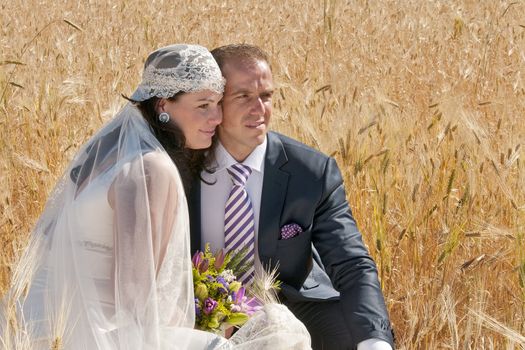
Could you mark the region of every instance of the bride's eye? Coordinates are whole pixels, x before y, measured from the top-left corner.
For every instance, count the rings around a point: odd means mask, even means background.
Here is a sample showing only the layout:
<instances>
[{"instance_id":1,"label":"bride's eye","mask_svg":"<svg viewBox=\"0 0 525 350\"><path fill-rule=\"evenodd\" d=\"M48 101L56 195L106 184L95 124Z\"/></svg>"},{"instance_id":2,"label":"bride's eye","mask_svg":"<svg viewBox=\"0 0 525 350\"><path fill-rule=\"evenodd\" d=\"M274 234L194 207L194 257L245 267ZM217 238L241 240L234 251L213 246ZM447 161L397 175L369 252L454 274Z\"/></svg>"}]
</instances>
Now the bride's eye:
<instances>
[{"instance_id":1,"label":"bride's eye","mask_svg":"<svg viewBox=\"0 0 525 350\"><path fill-rule=\"evenodd\" d=\"M206 104L202 104L197 107L200 109L206 109L210 106L209 105L207 102Z\"/></svg>"}]
</instances>

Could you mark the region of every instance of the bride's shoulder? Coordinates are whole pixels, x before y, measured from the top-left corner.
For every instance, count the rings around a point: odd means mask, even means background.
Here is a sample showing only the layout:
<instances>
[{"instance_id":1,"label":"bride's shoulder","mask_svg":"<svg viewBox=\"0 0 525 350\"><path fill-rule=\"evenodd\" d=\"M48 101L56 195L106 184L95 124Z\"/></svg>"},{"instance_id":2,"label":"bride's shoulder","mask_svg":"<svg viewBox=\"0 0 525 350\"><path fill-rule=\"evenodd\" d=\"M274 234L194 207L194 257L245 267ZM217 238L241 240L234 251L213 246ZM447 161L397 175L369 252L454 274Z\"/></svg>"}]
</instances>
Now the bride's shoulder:
<instances>
[{"instance_id":1,"label":"bride's shoulder","mask_svg":"<svg viewBox=\"0 0 525 350\"><path fill-rule=\"evenodd\" d=\"M157 181L163 180L164 181L172 181L178 176L178 172L177 168L175 164L172 160L167 153L161 150L157 150L146 153L142 157L142 159L144 170L145 175Z\"/></svg>"},{"instance_id":2,"label":"bride's shoulder","mask_svg":"<svg viewBox=\"0 0 525 350\"><path fill-rule=\"evenodd\" d=\"M148 182L163 182L172 181L177 177L178 171L174 163L166 152L162 150L151 150L135 157L130 161L123 165L117 178L142 179L145 175Z\"/></svg>"},{"instance_id":3,"label":"bride's shoulder","mask_svg":"<svg viewBox=\"0 0 525 350\"><path fill-rule=\"evenodd\" d=\"M151 169L167 170L174 169L175 165L167 153L163 151L159 150L155 150L145 153L142 157L142 161L144 165L145 169L153 170Z\"/></svg>"}]
</instances>

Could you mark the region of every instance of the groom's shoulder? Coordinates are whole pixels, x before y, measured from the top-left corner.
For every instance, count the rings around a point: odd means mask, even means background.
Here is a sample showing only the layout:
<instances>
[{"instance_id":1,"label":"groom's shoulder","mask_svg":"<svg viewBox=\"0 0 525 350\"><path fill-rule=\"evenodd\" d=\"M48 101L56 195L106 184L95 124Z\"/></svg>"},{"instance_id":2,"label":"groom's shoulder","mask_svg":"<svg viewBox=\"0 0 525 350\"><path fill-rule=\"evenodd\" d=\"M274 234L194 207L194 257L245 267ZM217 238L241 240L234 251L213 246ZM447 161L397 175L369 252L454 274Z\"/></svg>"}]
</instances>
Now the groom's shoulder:
<instances>
[{"instance_id":1,"label":"groom's shoulder","mask_svg":"<svg viewBox=\"0 0 525 350\"><path fill-rule=\"evenodd\" d=\"M329 156L316 149L290 137L277 132L273 131L269 133L270 137L274 137L280 140L288 154L290 153L294 154L297 153L304 157L304 154L325 160L329 158Z\"/></svg>"},{"instance_id":2,"label":"groom's shoulder","mask_svg":"<svg viewBox=\"0 0 525 350\"><path fill-rule=\"evenodd\" d=\"M304 167L309 168L314 171L324 169L330 157L318 150L292 138L276 132L270 132L270 138L276 138L281 143L289 163L289 165L296 167Z\"/></svg>"}]
</instances>

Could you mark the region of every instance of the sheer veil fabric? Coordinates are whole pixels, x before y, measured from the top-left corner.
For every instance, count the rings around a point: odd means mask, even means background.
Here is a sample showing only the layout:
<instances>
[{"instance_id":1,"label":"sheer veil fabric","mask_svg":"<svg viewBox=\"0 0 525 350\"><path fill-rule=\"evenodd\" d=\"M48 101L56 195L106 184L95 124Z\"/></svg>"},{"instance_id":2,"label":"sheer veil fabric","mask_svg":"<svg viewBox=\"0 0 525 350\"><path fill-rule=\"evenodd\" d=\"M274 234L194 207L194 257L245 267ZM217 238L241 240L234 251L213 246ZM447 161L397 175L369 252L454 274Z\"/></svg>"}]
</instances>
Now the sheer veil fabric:
<instances>
[{"instance_id":1,"label":"sheer veil fabric","mask_svg":"<svg viewBox=\"0 0 525 350\"><path fill-rule=\"evenodd\" d=\"M133 104L127 104L116 116L81 148L51 195L32 235L30 244L16 274L15 286L30 284L26 298L20 297L19 318L24 320L19 329L33 349L49 349L54 345L66 349L266 349L306 349L310 347L310 338L305 328L284 306L270 304L257 314L229 340L194 329L194 305L187 206L181 179L175 165L152 133L139 111ZM16 298L16 291L11 289L9 297Z\"/></svg>"},{"instance_id":2,"label":"sheer veil fabric","mask_svg":"<svg viewBox=\"0 0 525 350\"><path fill-rule=\"evenodd\" d=\"M32 252L35 275L22 309L28 332L36 348L49 348L54 341L70 349L162 349L163 332L169 329L192 329L194 321L192 279L189 251L188 214L181 180L174 164L152 133L137 108L128 104L80 150L58 184L33 232ZM168 348L186 348L192 340L187 336Z\"/></svg>"}]
</instances>

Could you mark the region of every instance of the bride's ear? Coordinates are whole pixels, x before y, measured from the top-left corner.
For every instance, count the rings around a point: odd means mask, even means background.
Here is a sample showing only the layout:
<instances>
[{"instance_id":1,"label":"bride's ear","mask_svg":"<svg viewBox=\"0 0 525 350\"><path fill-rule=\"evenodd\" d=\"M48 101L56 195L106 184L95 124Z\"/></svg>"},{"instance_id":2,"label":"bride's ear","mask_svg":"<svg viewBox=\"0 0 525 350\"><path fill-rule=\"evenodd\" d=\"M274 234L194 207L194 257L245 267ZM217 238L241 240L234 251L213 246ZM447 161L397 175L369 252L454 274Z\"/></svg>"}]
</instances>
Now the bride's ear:
<instances>
[{"instance_id":1,"label":"bride's ear","mask_svg":"<svg viewBox=\"0 0 525 350\"><path fill-rule=\"evenodd\" d=\"M164 98L159 98L156 102L155 107L155 111L159 114L166 111L164 110L167 100Z\"/></svg>"}]
</instances>

